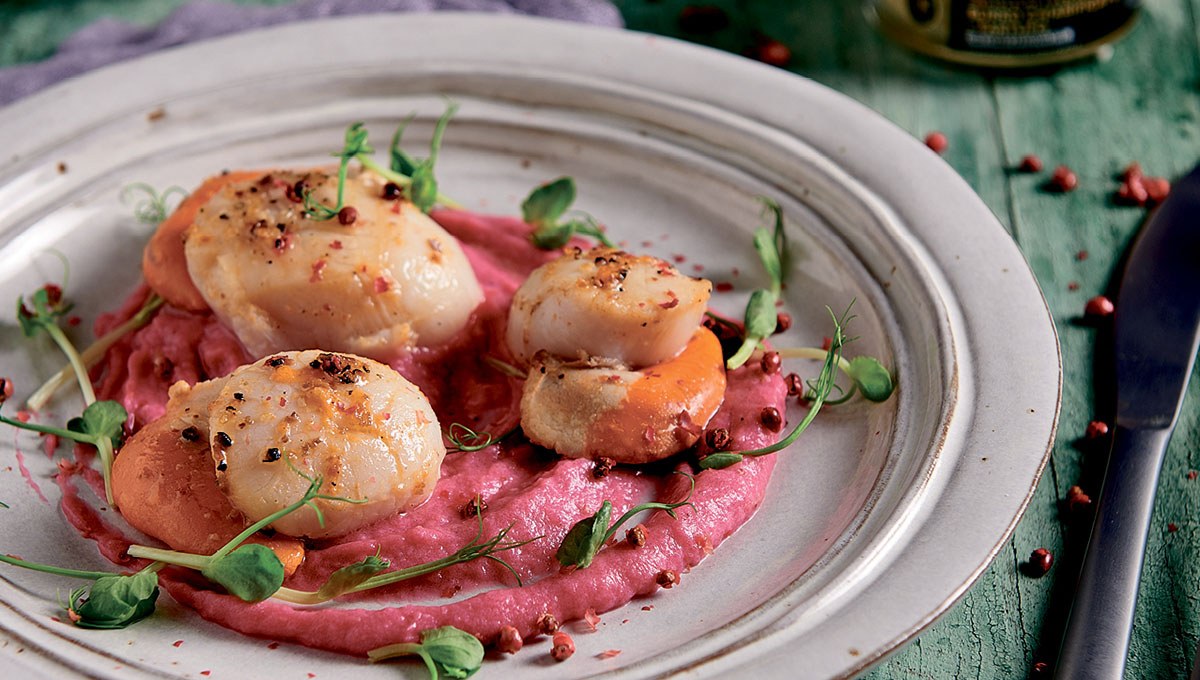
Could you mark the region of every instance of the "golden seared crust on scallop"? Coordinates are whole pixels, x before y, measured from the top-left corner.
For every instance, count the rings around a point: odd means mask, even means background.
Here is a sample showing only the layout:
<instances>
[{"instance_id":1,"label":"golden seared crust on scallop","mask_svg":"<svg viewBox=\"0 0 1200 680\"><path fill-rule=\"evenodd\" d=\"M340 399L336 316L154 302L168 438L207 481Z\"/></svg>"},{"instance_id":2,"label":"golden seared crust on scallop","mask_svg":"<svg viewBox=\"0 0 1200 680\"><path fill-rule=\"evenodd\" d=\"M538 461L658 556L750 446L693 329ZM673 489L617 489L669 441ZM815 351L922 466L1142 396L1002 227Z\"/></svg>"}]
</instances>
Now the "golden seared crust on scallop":
<instances>
[{"instance_id":1,"label":"golden seared crust on scallop","mask_svg":"<svg viewBox=\"0 0 1200 680\"><path fill-rule=\"evenodd\" d=\"M445 450L437 418L422 391L388 366L372 360L346 354L310 350L273 355L233 372L208 407L208 434L218 482L234 506L255 522L299 500L309 486L308 478L322 477L321 493L364 502L314 501L324 514L324 526L311 509L301 509L272 524L273 529L292 536L326 537L340 535L419 505L430 497L438 480Z\"/></svg>"},{"instance_id":2,"label":"golden seared crust on scallop","mask_svg":"<svg viewBox=\"0 0 1200 680\"><path fill-rule=\"evenodd\" d=\"M701 322L711 291L711 282L683 275L667 262L655 257L634 255L612 248L595 248L586 251L576 248L534 271L516 292L510 313L506 337L510 350L526 365L539 350L564 359L599 358L613 360L633 369L660 363L678 354Z\"/></svg>"},{"instance_id":3,"label":"golden seared crust on scallop","mask_svg":"<svg viewBox=\"0 0 1200 680\"><path fill-rule=\"evenodd\" d=\"M314 347L388 360L415 346L433 346L445 342L464 326L483 295L470 264L456 239L407 201L384 197L385 180L370 172L350 172L344 187L345 212L324 222L307 217L300 197L306 191L327 207L337 205L337 175L321 170L302 172L277 172L224 186L199 208L184 237L188 272L208 305L255 356Z\"/></svg>"}]
</instances>

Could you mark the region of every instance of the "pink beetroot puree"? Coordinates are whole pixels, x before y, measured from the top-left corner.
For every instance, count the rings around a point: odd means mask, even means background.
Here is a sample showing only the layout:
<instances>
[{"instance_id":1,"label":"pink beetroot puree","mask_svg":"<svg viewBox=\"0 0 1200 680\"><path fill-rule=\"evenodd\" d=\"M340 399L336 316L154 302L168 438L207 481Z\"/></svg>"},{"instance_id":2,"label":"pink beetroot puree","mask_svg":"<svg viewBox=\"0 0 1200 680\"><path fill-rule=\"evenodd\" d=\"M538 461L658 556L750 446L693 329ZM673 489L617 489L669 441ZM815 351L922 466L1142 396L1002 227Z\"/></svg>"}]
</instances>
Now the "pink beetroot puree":
<instances>
[{"instance_id":1,"label":"pink beetroot puree","mask_svg":"<svg viewBox=\"0 0 1200 680\"><path fill-rule=\"evenodd\" d=\"M452 624L492 643L502 626L513 625L524 637L538 633L537 620L548 612L561 622L583 618L587 609L605 612L658 589L657 576L667 569L681 574L700 562L752 515L763 499L775 457L752 458L730 468L697 473L691 507L677 509L678 520L658 511L642 519L648 536L645 545L636 548L621 539L603 548L587 570L563 571L553 556L569 527L608 500L614 504L614 517L644 500L677 501L687 493L689 481L671 470L693 471L688 454L672 464L635 469L618 467L599 479L590 460L567 460L529 443L518 433L478 452L449 452L433 497L419 508L334 540L310 542L304 565L284 585L315 591L333 571L377 552L396 569L435 560L454 552L477 536L478 522L461 511L478 494L486 503L483 532L487 538L508 526L510 541L536 540L500 555L522 576L523 588L505 568L488 560L478 560L320 607L304 607L276 601L248 604L224 593L192 571L164 570L161 580L170 595L212 621L247 634L357 655L387 644L417 640L422 630ZM517 220L441 210L432 216L461 242L487 296L465 331L447 347L416 352L392 364L427 393L444 428L454 421L499 435L519 423L520 380L510 379L481 361L486 355L507 358L502 332L513 293L532 269L557 255L536 250L527 240L528 226ZM167 306L148 325L116 344L95 374L101 398L117 398L128 407L134 429L164 413L167 386L179 379L194 381L222 375L250 359L232 335L207 314L186 313ZM738 448L762 447L779 436L762 428L758 414L765 405L783 410L786 388L779 374L767 375L755 363L730 374L726 400L710 426L728 428ZM130 541L84 508L78 494L64 496L66 514L82 533L97 540L111 560ZM97 322L98 334L131 316L147 294L143 287L121 309Z\"/></svg>"}]
</instances>

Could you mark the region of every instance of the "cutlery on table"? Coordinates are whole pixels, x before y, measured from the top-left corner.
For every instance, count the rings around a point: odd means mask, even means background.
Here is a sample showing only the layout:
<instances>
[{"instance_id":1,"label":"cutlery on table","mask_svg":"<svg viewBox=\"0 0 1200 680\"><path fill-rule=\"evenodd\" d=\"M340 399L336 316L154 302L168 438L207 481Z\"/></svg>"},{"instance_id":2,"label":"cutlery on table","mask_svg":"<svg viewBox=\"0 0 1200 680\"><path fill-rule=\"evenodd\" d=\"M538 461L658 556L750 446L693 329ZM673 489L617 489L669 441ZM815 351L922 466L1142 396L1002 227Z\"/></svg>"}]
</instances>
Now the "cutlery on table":
<instances>
[{"instance_id":1,"label":"cutlery on table","mask_svg":"<svg viewBox=\"0 0 1200 680\"><path fill-rule=\"evenodd\" d=\"M1200 169L1199 165L1173 187L1169 197L1145 225L1133 243L1119 289L1113 320L1117 401L1110 456L1056 671L1056 678L1090 680L1123 678L1142 566L1159 474L1171 433L1177 419L1200 339Z\"/></svg>"}]
</instances>

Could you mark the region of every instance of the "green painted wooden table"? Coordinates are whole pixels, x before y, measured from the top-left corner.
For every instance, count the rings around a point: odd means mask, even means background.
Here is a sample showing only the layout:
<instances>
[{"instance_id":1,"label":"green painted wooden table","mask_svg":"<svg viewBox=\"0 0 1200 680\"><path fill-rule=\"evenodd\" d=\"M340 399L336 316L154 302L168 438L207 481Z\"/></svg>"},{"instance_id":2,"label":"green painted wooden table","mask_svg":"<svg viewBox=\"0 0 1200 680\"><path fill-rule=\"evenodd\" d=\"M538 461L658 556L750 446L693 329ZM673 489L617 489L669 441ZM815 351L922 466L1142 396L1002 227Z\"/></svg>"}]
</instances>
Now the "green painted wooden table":
<instances>
[{"instance_id":1,"label":"green painted wooden table","mask_svg":"<svg viewBox=\"0 0 1200 680\"><path fill-rule=\"evenodd\" d=\"M1149 174L1177 178L1200 159L1200 0L1149 0L1139 25L1106 62L1091 61L1036 75L1017 77L991 76L914 56L882 39L866 20L860 4L852 0L730 0L709 2L726 10L729 25L707 33L683 32L678 18L686 0L618 0L630 28L675 36L744 54L766 35L784 42L792 53L789 69L852 96L919 137L938 129L950 140L944 158L963 175L1012 233L1039 279L1060 333L1065 380L1059 434L1047 472L1007 548L964 599L916 640L869 674L869 678L1018 678L1028 676L1037 660L1052 660L1073 580L1072 560L1087 523L1064 509L1069 487L1078 484L1094 492L1104 459L1104 446L1080 441L1090 420L1105 417L1112 399L1104 382L1092 379L1099 330L1077 323L1087 299L1108 289L1114 266L1146 213L1141 209L1114 205L1115 176L1129 161L1139 160ZM1200 635L1200 480L1188 475L1200 465L1200 382L1194 381L1166 461L1149 543L1127 678L1186 678ZM150 23L163 17L183 0L15 0L0 5L0 66L45 58L69 32L104 14ZM1052 167L1067 163L1079 177L1078 190L1060 195L1041 189ZM1037 547L1049 548L1059 559L1046 578L1023 576L1020 564ZM1026 153L1036 153L1046 162L1047 170L1033 176L1010 171ZM241 0L250 4L279 4L288 0Z\"/></svg>"}]
</instances>

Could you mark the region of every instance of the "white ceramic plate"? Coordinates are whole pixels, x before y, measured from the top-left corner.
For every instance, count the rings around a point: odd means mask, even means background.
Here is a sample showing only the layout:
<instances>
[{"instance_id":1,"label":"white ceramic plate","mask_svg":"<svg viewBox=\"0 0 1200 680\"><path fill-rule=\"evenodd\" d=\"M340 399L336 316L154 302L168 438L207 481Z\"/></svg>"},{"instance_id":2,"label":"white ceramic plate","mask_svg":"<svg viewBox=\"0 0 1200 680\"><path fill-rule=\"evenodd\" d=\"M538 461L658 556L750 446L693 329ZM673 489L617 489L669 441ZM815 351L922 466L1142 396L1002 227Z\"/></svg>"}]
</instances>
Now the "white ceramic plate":
<instances>
[{"instance_id":1,"label":"white ceramic plate","mask_svg":"<svg viewBox=\"0 0 1200 680\"><path fill-rule=\"evenodd\" d=\"M884 406L854 404L830 410L782 459L767 501L755 518L675 588L606 615L597 634L576 634L579 653L562 666L549 662L544 639L512 658L488 661L484 677L657 676L717 677L736 672L778 678L852 676L914 636L966 591L1008 537L1035 486L1054 433L1061 377L1055 332L1038 287L1012 240L959 176L908 135L857 104L809 81L738 58L652 36L535 20L461 14L354 18L289 26L186 47L96 72L0 110L0 303L62 276L55 248L71 261L70 289L85 322L75 333L83 341L94 315L118 304L137 282L140 249L147 232L116 199L122 185L135 181L188 187L220 169L320 162L338 148L345 124L364 119L381 140L399 118L417 111L409 142L419 150L449 95L463 106L447 137L440 173L443 189L477 210L513 214L531 186L561 174L574 175L581 189L578 205L597 216L631 247L702 264L711 279L735 283L736 292L716 295L717 306L737 314L749 290L762 284L749 236L760 223L756 195L774 196L785 208L797 257L786 294L797 323L784 343L818 343L829 327L823 305L839 310L856 298L855 351L886 356L899 375L900 392ZM305 677L395 677L396 669L240 636L202 621L164 598L156 617L122 632L83 631L53 620L70 583L6 566L0 570L0 666L53 676L144 677ZM34 439L0 431L1 551L80 568L104 568L92 544L66 525L57 507L53 467ZM9 319L0 326L0 373L16 379L23 397L62 362L45 341L27 342ZM54 408L63 417L79 405L66 399ZM594 656L607 648L623 650L615 659Z\"/></svg>"}]
</instances>

